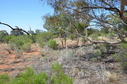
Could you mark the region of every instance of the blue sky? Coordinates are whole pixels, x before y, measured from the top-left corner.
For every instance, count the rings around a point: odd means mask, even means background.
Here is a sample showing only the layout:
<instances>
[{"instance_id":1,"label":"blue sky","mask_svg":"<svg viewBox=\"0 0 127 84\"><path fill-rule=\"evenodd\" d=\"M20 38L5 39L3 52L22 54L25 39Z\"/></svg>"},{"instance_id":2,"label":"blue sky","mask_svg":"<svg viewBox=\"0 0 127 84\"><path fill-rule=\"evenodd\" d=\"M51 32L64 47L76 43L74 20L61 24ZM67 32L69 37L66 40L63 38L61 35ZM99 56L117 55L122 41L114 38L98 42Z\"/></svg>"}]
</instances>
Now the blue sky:
<instances>
[{"instance_id":1,"label":"blue sky","mask_svg":"<svg viewBox=\"0 0 127 84\"><path fill-rule=\"evenodd\" d=\"M31 29L35 31L37 29L46 30L43 27L44 22L41 17L48 13L52 14L53 13L53 9L51 7L46 5L47 4L43 5L43 3L39 0L0 0L0 22L6 23L12 26L13 27L17 26L21 28L26 30L27 32L29 29L29 27L30 25ZM0 30L7 30L9 32L11 29L10 28L0 24Z\"/></svg>"}]
</instances>

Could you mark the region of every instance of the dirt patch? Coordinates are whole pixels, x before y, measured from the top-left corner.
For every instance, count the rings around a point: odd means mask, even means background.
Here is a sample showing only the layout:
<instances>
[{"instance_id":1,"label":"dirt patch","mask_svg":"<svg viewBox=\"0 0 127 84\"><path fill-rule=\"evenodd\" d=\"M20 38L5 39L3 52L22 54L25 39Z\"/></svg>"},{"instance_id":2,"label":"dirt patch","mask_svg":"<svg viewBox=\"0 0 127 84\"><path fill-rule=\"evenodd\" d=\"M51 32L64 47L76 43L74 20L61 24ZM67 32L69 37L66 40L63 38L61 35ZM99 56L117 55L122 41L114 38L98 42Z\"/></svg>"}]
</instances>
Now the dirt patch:
<instances>
[{"instance_id":1,"label":"dirt patch","mask_svg":"<svg viewBox=\"0 0 127 84\"><path fill-rule=\"evenodd\" d=\"M31 60L30 59L34 56L38 56L39 58L40 54L38 51L37 53L37 47L35 43L34 46L32 50L30 51L32 52L20 54L14 54L16 53L9 54L7 50L6 52L7 44L0 44L0 49L1 47L0 52L0 74L2 74L6 73L11 74L15 72L16 71L20 72L20 71L24 70L26 66L28 66L31 62Z\"/></svg>"}]
</instances>

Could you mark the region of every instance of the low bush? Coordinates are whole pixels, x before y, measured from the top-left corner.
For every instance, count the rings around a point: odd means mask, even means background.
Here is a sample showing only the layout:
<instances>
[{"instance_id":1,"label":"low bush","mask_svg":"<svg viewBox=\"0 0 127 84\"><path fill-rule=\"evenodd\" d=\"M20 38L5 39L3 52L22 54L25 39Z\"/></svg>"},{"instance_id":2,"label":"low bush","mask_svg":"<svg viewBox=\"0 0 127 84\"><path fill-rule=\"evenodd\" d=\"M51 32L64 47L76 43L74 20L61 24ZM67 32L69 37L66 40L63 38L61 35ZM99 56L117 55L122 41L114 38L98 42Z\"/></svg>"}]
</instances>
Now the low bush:
<instances>
[{"instance_id":1,"label":"low bush","mask_svg":"<svg viewBox=\"0 0 127 84\"><path fill-rule=\"evenodd\" d=\"M8 37L8 34L5 30L1 30L0 33L0 42L4 42L4 39L7 35Z\"/></svg>"},{"instance_id":2,"label":"low bush","mask_svg":"<svg viewBox=\"0 0 127 84\"><path fill-rule=\"evenodd\" d=\"M16 78L14 78L6 83L7 84L46 84L46 82L48 79L48 77L45 72L39 74L35 74L33 69L29 67L27 67L25 72L24 73L20 73L18 77ZM4 83L3 82L3 84L4 84Z\"/></svg>"},{"instance_id":3,"label":"low bush","mask_svg":"<svg viewBox=\"0 0 127 84\"><path fill-rule=\"evenodd\" d=\"M101 39L97 38L99 37L99 34L98 33L94 33L89 36L92 38L92 39L97 41Z\"/></svg>"},{"instance_id":4,"label":"low bush","mask_svg":"<svg viewBox=\"0 0 127 84\"><path fill-rule=\"evenodd\" d=\"M37 44L38 43L40 47L44 47L49 40L52 39L53 39L53 34L50 32L45 32L37 34L36 39Z\"/></svg>"},{"instance_id":5,"label":"low bush","mask_svg":"<svg viewBox=\"0 0 127 84\"><path fill-rule=\"evenodd\" d=\"M47 46L52 49L57 49L58 45L55 40L51 39L47 42Z\"/></svg>"},{"instance_id":6,"label":"low bush","mask_svg":"<svg viewBox=\"0 0 127 84\"><path fill-rule=\"evenodd\" d=\"M99 49L98 49L94 51L94 54L97 59L101 59L102 51Z\"/></svg>"},{"instance_id":7,"label":"low bush","mask_svg":"<svg viewBox=\"0 0 127 84\"><path fill-rule=\"evenodd\" d=\"M121 51L115 54L116 58L116 60L120 62L123 69L127 74L127 44L125 43L121 43L119 47L120 50Z\"/></svg>"},{"instance_id":8,"label":"low bush","mask_svg":"<svg viewBox=\"0 0 127 84\"><path fill-rule=\"evenodd\" d=\"M8 82L10 79L8 74L1 74L0 77L0 84L3 84L4 82Z\"/></svg>"},{"instance_id":9,"label":"low bush","mask_svg":"<svg viewBox=\"0 0 127 84\"><path fill-rule=\"evenodd\" d=\"M114 36L115 38L117 34L114 33L116 32L112 32L110 33L106 36L110 39L114 39Z\"/></svg>"},{"instance_id":10,"label":"low bush","mask_svg":"<svg viewBox=\"0 0 127 84\"><path fill-rule=\"evenodd\" d=\"M52 65L52 68L51 66L53 74L51 80L51 84L73 84L73 79L67 75L63 73L65 72L62 70L62 66L58 63L54 63L56 64Z\"/></svg>"},{"instance_id":11,"label":"low bush","mask_svg":"<svg viewBox=\"0 0 127 84\"><path fill-rule=\"evenodd\" d=\"M12 35L9 35L5 36L3 40L4 40L5 43L9 43L9 40L13 37L15 36Z\"/></svg>"},{"instance_id":12,"label":"low bush","mask_svg":"<svg viewBox=\"0 0 127 84\"><path fill-rule=\"evenodd\" d=\"M72 78L65 74L64 73L62 69L62 66L60 64L56 63L52 65L52 73L53 73L50 77L45 73L47 72L38 73L40 74L35 74L34 69L30 67L26 67L26 68L25 72L21 73L16 77L18 78L14 78L10 80L9 76L6 74L0 75L0 84L73 84L73 82Z\"/></svg>"},{"instance_id":13,"label":"low bush","mask_svg":"<svg viewBox=\"0 0 127 84\"><path fill-rule=\"evenodd\" d=\"M72 41L73 40L77 38L77 35L71 34L70 33L69 37Z\"/></svg>"},{"instance_id":14,"label":"low bush","mask_svg":"<svg viewBox=\"0 0 127 84\"><path fill-rule=\"evenodd\" d=\"M31 48L32 40L27 37L28 36L22 35L24 36L12 36L10 40L9 41L9 46L12 50L16 51L20 51L21 50L22 51L29 52Z\"/></svg>"}]
</instances>

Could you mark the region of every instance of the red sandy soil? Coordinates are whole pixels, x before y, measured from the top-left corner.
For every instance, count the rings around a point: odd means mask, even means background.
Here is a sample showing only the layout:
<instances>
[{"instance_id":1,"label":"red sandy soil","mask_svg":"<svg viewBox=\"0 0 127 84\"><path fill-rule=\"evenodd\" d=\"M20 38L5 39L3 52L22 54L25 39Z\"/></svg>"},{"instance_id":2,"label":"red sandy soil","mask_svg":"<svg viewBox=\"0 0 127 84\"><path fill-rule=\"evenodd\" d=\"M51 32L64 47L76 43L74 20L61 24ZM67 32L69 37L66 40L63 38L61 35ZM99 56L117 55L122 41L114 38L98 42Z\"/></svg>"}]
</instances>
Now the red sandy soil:
<instances>
[{"instance_id":1,"label":"red sandy soil","mask_svg":"<svg viewBox=\"0 0 127 84\"><path fill-rule=\"evenodd\" d=\"M30 64L31 62L29 59L33 56L39 56L40 55L39 51L38 53L36 48L33 48L34 50L28 53L19 54L15 54L13 51L10 55L6 49L6 44L0 44L0 74L8 73L9 74L13 73L15 71L20 71L24 70L26 66ZM24 60L29 60L27 61L22 61Z\"/></svg>"},{"instance_id":2,"label":"red sandy soil","mask_svg":"<svg viewBox=\"0 0 127 84\"><path fill-rule=\"evenodd\" d=\"M25 68L27 66L31 63L33 62L30 60L33 56L39 56L40 58L41 55L39 51L40 50L37 44L33 44L32 47L32 48L31 52L27 53L20 54L16 54L14 51L10 51L13 53L9 54L9 52L5 49L9 48L7 46L7 44L0 44L0 74L8 73L9 75L16 72L16 71L20 72L18 71L23 71ZM76 44L76 41L71 40L67 40L66 46L67 45L71 45ZM55 39L61 46L60 38L56 39ZM82 44L80 40L78 44L80 44L78 45Z\"/></svg>"}]
</instances>

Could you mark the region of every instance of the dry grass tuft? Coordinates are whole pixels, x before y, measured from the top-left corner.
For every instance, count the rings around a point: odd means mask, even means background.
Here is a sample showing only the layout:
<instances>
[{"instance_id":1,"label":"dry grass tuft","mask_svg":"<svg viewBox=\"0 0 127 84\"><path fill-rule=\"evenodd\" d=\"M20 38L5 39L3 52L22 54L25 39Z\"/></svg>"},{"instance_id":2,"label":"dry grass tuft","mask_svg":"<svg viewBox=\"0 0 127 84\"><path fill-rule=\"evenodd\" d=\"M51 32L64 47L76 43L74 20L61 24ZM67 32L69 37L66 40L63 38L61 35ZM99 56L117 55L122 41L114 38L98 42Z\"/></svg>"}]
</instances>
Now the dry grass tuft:
<instances>
[{"instance_id":1,"label":"dry grass tuft","mask_svg":"<svg viewBox=\"0 0 127 84\"><path fill-rule=\"evenodd\" d=\"M115 73L111 73L108 71L106 71L105 74L107 78L107 81L112 83L116 83L120 80L119 76Z\"/></svg>"}]
</instances>

